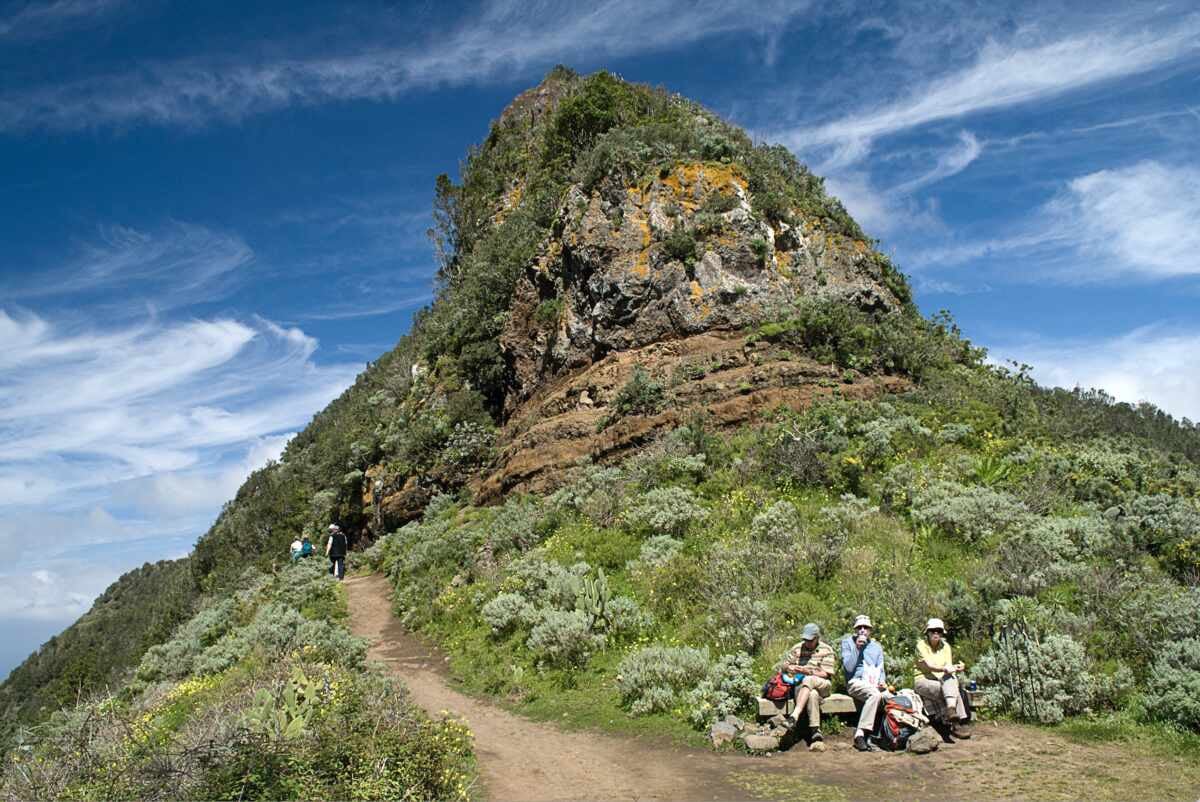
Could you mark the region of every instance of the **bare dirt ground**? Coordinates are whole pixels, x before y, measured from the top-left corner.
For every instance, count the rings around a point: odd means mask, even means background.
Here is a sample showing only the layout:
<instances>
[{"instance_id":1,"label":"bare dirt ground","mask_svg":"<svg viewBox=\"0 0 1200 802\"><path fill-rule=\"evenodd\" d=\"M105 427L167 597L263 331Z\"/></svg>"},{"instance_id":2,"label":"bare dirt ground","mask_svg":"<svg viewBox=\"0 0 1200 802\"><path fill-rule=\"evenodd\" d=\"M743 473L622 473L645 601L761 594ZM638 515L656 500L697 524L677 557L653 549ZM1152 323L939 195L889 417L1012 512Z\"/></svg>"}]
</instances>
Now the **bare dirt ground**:
<instances>
[{"instance_id":1,"label":"bare dirt ground","mask_svg":"<svg viewBox=\"0 0 1200 802\"><path fill-rule=\"evenodd\" d=\"M824 754L809 753L802 747L768 757L690 749L596 732L563 731L549 724L532 721L455 690L435 647L405 631L391 612L387 580L377 575L346 580L353 632L372 641L369 656L407 684L415 701L434 717L452 716L463 719L473 732L483 795L490 800L676 800L765 799L793 802L889 798L1070 800L1197 799L1200 795L1200 768L1181 758L1154 757L1139 748L1112 744L1082 745L1037 728L981 723L973 727L975 736L926 756L854 752L848 731L827 740L829 748Z\"/></svg>"}]
</instances>

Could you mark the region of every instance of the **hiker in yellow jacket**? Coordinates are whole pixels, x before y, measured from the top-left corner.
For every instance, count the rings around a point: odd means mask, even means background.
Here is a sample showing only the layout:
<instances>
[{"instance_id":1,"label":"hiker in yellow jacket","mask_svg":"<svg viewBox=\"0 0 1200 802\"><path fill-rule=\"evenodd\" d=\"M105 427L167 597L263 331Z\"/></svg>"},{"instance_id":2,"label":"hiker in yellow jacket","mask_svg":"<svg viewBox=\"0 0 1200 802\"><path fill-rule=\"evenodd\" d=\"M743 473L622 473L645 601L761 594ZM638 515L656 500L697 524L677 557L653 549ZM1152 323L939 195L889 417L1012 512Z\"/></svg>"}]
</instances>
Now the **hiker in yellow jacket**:
<instances>
[{"instance_id":1,"label":"hiker in yellow jacket","mask_svg":"<svg viewBox=\"0 0 1200 802\"><path fill-rule=\"evenodd\" d=\"M940 722L945 725L937 729L948 744L954 742L951 736L964 739L970 738L970 733L957 726L966 721L966 711L961 697L956 674L966 669L963 663L954 661L951 647L945 638L945 626L940 618L930 618L927 623L924 635L917 643L917 658L914 688L923 700L926 712L931 721Z\"/></svg>"}]
</instances>

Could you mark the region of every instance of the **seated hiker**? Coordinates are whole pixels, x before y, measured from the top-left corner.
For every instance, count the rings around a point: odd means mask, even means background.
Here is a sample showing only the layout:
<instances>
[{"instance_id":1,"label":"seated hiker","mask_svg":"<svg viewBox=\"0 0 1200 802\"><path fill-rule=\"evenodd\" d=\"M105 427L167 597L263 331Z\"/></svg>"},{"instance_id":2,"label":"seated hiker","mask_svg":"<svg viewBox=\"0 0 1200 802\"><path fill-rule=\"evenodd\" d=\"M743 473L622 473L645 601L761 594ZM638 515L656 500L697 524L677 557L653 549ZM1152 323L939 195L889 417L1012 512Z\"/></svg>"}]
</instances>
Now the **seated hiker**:
<instances>
[{"instance_id":1,"label":"seated hiker","mask_svg":"<svg viewBox=\"0 0 1200 802\"><path fill-rule=\"evenodd\" d=\"M874 730L882 693L886 688L886 675L884 669L884 654L881 644L870 636L873 630L869 616L859 614L854 621L853 632L842 640L841 647L842 663L847 682L847 694L863 704L854 738L854 747L859 751L869 751L866 735Z\"/></svg>"},{"instance_id":2,"label":"seated hiker","mask_svg":"<svg viewBox=\"0 0 1200 802\"><path fill-rule=\"evenodd\" d=\"M924 637L917 642L917 658L914 688L923 700L926 713L945 743L953 743L953 737L965 739L970 737L970 733L959 727L967 718L966 710L960 694L956 675L965 669L963 663L954 663L951 646L945 639L945 627L942 619L932 618L927 622Z\"/></svg>"},{"instance_id":3,"label":"seated hiker","mask_svg":"<svg viewBox=\"0 0 1200 802\"><path fill-rule=\"evenodd\" d=\"M796 704L794 712L787 717L789 728L794 727L803 710L807 710L807 722L809 729L809 747L824 740L820 730L820 700L831 693L831 679L835 665L834 653L831 647L819 639L821 629L814 623L807 623L802 630L802 641L793 646L785 659L783 671L795 678L792 692Z\"/></svg>"}]
</instances>

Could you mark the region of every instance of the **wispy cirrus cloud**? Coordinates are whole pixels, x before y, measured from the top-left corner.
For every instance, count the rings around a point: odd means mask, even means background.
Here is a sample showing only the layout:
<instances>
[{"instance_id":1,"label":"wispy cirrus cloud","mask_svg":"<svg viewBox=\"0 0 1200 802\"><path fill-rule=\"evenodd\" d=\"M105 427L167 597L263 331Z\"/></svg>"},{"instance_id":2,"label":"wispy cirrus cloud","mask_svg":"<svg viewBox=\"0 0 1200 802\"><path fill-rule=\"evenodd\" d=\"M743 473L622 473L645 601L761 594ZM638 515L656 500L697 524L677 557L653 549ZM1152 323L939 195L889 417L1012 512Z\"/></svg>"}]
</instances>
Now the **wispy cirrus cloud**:
<instances>
[{"instance_id":1,"label":"wispy cirrus cloud","mask_svg":"<svg viewBox=\"0 0 1200 802\"><path fill-rule=\"evenodd\" d=\"M944 228L933 203L913 197L921 190L960 173L972 164L984 150L984 146L974 134L965 130L960 132L954 145L935 151L934 163L912 177L906 178L889 187L879 187L868 170L855 168L844 169L827 177L827 187L831 193L842 201L865 230L874 235L886 235L901 230L931 232Z\"/></svg>"},{"instance_id":2,"label":"wispy cirrus cloud","mask_svg":"<svg viewBox=\"0 0 1200 802\"><path fill-rule=\"evenodd\" d=\"M115 299L104 303L144 313L147 303L155 310L173 309L221 297L232 290L254 258L254 252L241 237L189 223L172 222L151 231L116 225L100 226L97 239L83 243L59 267L0 277L0 294L11 303L60 298L77 293L112 293Z\"/></svg>"},{"instance_id":3,"label":"wispy cirrus cloud","mask_svg":"<svg viewBox=\"0 0 1200 802\"><path fill-rule=\"evenodd\" d=\"M910 88L904 96L818 125L777 132L775 136L801 152L826 152L826 169L834 169L860 160L870 152L875 139L928 124L993 110L1050 99L1067 93L1147 71L1200 55L1200 15L1192 14L1170 25L1152 29L1144 26L1131 30L1123 26L1074 34L1038 44L1026 45L989 41L971 66Z\"/></svg>"},{"instance_id":4,"label":"wispy cirrus cloud","mask_svg":"<svg viewBox=\"0 0 1200 802\"><path fill-rule=\"evenodd\" d=\"M1022 255L1044 276L1071 282L1109 281L1119 279L1150 281L1200 275L1200 230L1195 221L1200 218L1200 168L1190 165L1169 165L1152 159L1123 167L1092 172L1067 181L1052 198L1008 235L924 250L914 254L914 264L926 268Z\"/></svg>"},{"instance_id":5,"label":"wispy cirrus cloud","mask_svg":"<svg viewBox=\"0 0 1200 802\"><path fill-rule=\"evenodd\" d=\"M298 329L280 327L267 321L198 320L175 324L152 323L108 332L66 328L34 316L16 318L0 311L0 331L14 334L18 346L3 353L4 376L0 386L0 506L38 503L54 497L99 499L114 485L150 475L191 471L183 477L223 471L230 452L250 451L266 438L297 429L353 380L357 365L318 366L310 360L318 343Z\"/></svg>"},{"instance_id":6,"label":"wispy cirrus cloud","mask_svg":"<svg viewBox=\"0 0 1200 802\"><path fill-rule=\"evenodd\" d=\"M126 4L126 0L53 0L49 2L30 2L9 15L0 18L0 41L7 39L38 39L53 35L65 29L88 23L104 16Z\"/></svg>"},{"instance_id":7,"label":"wispy cirrus cloud","mask_svg":"<svg viewBox=\"0 0 1200 802\"><path fill-rule=\"evenodd\" d=\"M806 12L809 3L773 1L764 3L703 1L694 3L611 0L583 9L572 3L544 2L533 5L500 0L486 4L459 26L431 35L427 41L404 47L356 44L353 50L321 56L303 56L265 61L251 57L201 58L142 64L138 70L25 89L0 95L0 131L39 128L70 130L97 126L164 125L196 125L216 120L233 120L290 106L349 100L389 100L411 91L504 79L541 72L557 61L586 59L592 62L628 54L680 48L711 36L740 30L764 35ZM387 29L386 18L377 27Z\"/></svg>"},{"instance_id":8,"label":"wispy cirrus cloud","mask_svg":"<svg viewBox=\"0 0 1200 802\"><path fill-rule=\"evenodd\" d=\"M251 471L278 457L289 437L354 380L361 363L316 364L313 359L319 343L302 331L257 318L166 322L155 318L136 325L86 324L0 310L0 336L8 345L0 355L0 550L23 571L0 571L0 616L63 621L83 613L95 595L127 568L144 560L184 553Z\"/></svg>"}]
</instances>

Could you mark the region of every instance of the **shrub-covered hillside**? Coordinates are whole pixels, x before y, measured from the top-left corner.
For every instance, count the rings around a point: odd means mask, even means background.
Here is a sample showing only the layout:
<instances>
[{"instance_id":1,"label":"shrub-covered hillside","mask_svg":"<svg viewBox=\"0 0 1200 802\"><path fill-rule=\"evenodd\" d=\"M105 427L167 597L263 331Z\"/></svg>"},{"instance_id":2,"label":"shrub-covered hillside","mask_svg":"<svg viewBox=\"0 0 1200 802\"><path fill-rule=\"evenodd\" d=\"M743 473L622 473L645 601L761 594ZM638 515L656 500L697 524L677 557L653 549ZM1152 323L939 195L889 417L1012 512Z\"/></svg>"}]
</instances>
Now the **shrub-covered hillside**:
<instances>
[{"instance_id":1,"label":"shrub-covered hillside","mask_svg":"<svg viewBox=\"0 0 1200 802\"><path fill-rule=\"evenodd\" d=\"M437 498L421 520L400 528L366 555L395 581L397 614L445 643L463 680L484 695L513 700L535 715L568 712L580 723L624 722L620 727L704 727L724 713L746 714L758 687L807 620L819 622L830 640L842 636L855 613L870 613L886 650L888 672L900 685L911 682L916 641L928 616L945 618L958 653L1004 712L1050 724L1072 715L1108 713L1200 731L1200 708L1190 691L1200 680L1200 466L1193 457L1197 432L1095 396L1042 391L1020 374L975 364L935 371L912 393L871 402L832 399L801 412L781 408L768 425L715 435L700 416L618 465L581 465L561 490L545 496L514 496L498 507L482 509L448 495Z\"/></svg>"},{"instance_id":2,"label":"shrub-covered hillside","mask_svg":"<svg viewBox=\"0 0 1200 802\"><path fill-rule=\"evenodd\" d=\"M20 733L0 776L0 795L7 799L385 799L468 799L473 776L469 734L460 723L430 721L391 679L363 668L367 644L347 632L344 589L312 558L269 576L250 568L240 579L236 594L207 601L168 638L146 650L128 684L54 714L48 721Z\"/></svg>"}]
</instances>

